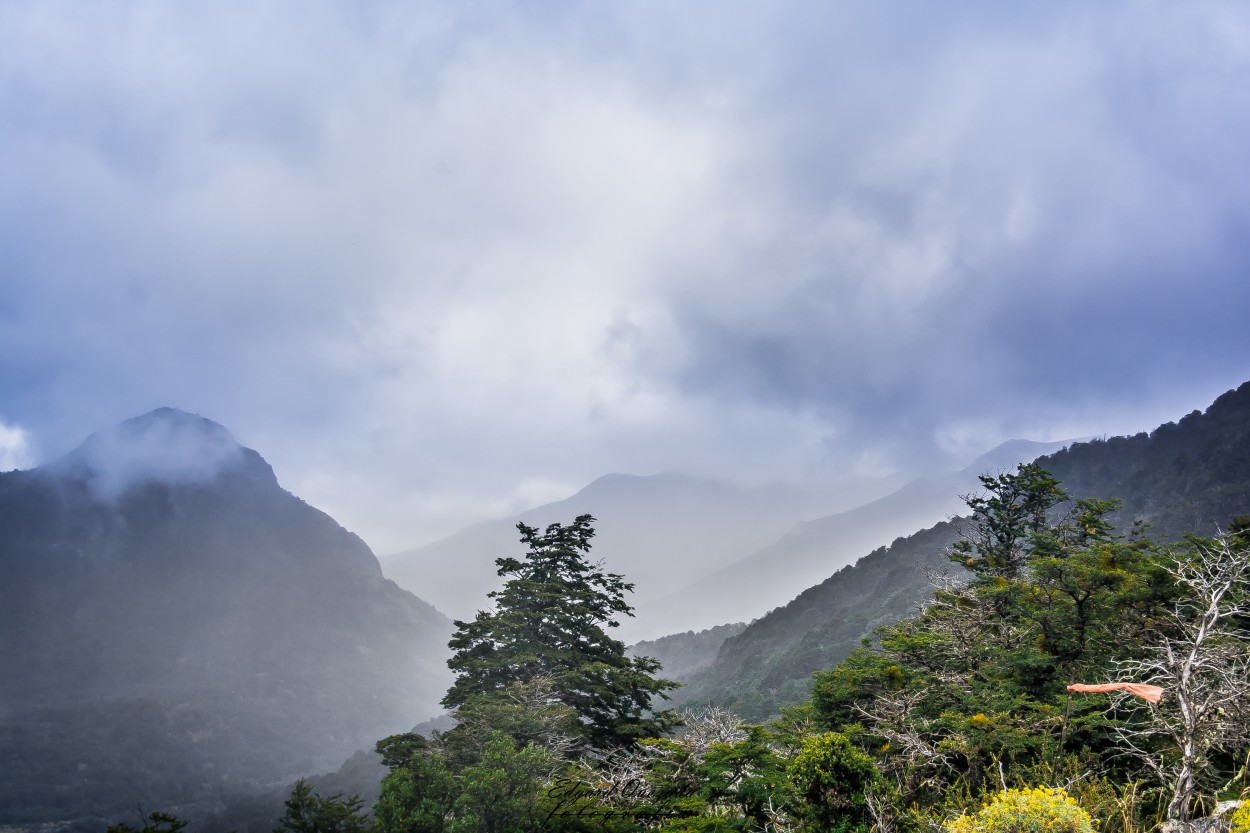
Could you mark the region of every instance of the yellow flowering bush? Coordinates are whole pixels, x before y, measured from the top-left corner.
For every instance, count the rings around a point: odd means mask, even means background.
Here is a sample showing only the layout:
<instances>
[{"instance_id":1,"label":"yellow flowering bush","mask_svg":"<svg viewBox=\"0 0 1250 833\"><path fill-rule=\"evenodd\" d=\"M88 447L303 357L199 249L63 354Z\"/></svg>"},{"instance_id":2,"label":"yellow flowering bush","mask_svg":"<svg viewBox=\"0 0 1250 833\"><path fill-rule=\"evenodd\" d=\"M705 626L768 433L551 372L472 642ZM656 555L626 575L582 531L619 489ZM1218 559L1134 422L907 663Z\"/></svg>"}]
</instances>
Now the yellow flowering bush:
<instances>
[{"instance_id":1,"label":"yellow flowering bush","mask_svg":"<svg viewBox=\"0 0 1250 833\"><path fill-rule=\"evenodd\" d=\"M1094 833L1094 825L1089 815L1064 790L1045 787L1036 787L1022 790L1012 789L998 794L976 814L962 816L945 825L948 833Z\"/></svg>"},{"instance_id":2,"label":"yellow flowering bush","mask_svg":"<svg viewBox=\"0 0 1250 833\"><path fill-rule=\"evenodd\" d=\"M1231 833L1250 833L1250 800L1243 800L1241 804L1230 817L1231 825Z\"/></svg>"}]
</instances>

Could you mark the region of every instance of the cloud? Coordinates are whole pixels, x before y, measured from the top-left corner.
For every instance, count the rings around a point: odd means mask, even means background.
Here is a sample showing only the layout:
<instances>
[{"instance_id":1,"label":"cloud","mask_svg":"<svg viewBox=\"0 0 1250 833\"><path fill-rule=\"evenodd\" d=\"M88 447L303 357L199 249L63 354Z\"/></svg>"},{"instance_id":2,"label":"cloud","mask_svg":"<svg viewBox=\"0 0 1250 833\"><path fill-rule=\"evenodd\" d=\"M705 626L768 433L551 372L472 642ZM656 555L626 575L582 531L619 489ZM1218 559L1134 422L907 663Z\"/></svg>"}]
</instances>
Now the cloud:
<instances>
[{"instance_id":1,"label":"cloud","mask_svg":"<svg viewBox=\"0 0 1250 833\"><path fill-rule=\"evenodd\" d=\"M1187 366L1215 391L1238 380L1249 343L1234 322L1249 291L1244 280L1250 249L1226 232L1247 222L1246 180L1224 174L1246 168L1246 152L1224 140L1248 115L1246 94L1232 80L1229 66L1245 66L1244 39L1227 33L1229 9L1207 6L1207 14L1126 19L1114 12L1067 11L1033 28L945 26L913 66L891 65L885 94L852 103L860 119L848 125L845 107L814 108L798 117L797 134L830 138L827 146L778 155L773 180L838 177L830 186L785 190L765 210L778 224L738 258L756 268L722 293L744 304L706 304L696 292L681 300L680 315L693 347L679 371L683 384L727 397L750 396L827 411L856 445L909 436L899 449L907 455L933 453L933 439L964 423L997 421L1005 432L1017 432L1101 398L1105 407L1150 399L1162 375L1194 392L1178 369ZM828 71L848 75L860 54ZM759 275L768 275L768 293L760 292Z\"/></svg>"},{"instance_id":2,"label":"cloud","mask_svg":"<svg viewBox=\"0 0 1250 833\"><path fill-rule=\"evenodd\" d=\"M1250 337L1238 318L1248 298L1249 156L1240 143L1250 111L1245 78L1250 14L1234 2L1119 8L1059 3L1038 10L978 3L925 11L894 3L681 5L290 3L171 6L138 0L95 10L58 2L0 5L0 364L5 411L52 455L107 424L167 404L218 419L272 461L283 483L385 550L401 549L531 495L576 487L607 471L681 470L753 480L855 469L910 471L1019 433L1045 439L1151 427L1155 415L1173 418L1241 381Z\"/></svg>"},{"instance_id":3,"label":"cloud","mask_svg":"<svg viewBox=\"0 0 1250 833\"><path fill-rule=\"evenodd\" d=\"M0 473L30 467L33 463L33 454L29 443L27 431L18 426L11 426L0 421Z\"/></svg>"},{"instance_id":4,"label":"cloud","mask_svg":"<svg viewBox=\"0 0 1250 833\"><path fill-rule=\"evenodd\" d=\"M243 465L245 453L226 429L210 420L173 409L165 408L131 419L92 436L67 456L52 462L52 467L84 476L93 495L98 500L112 502L133 486L149 482L184 485L209 483L225 470Z\"/></svg>"}]
</instances>

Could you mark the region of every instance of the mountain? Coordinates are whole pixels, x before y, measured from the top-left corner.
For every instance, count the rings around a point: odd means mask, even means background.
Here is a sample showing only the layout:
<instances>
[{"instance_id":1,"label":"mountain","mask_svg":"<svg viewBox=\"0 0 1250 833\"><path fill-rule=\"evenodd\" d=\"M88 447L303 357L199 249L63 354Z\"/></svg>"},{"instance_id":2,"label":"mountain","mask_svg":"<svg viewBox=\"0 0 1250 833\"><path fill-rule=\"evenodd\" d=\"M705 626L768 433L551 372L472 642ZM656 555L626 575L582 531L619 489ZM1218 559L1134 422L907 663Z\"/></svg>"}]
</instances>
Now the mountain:
<instances>
[{"instance_id":1,"label":"mountain","mask_svg":"<svg viewBox=\"0 0 1250 833\"><path fill-rule=\"evenodd\" d=\"M1012 439L981 456L961 470L919 477L893 493L849 510L799 523L778 540L685 586L676 585L671 592L654 601L638 604L640 619L664 618L665 611L679 610L691 627L706 627L722 622L759 617L867 552L903 534L957 514L964 506L959 496L976 490L983 472L1009 470L1040 455L1061 449L1073 441L1046 443Z\"/></svg>"},{"instance_id":2,"label":"mountain","mask_svg":"<svg viewBox=\"0 0 1250 833\"><path fill-rule=\"evenodd\" d=\"M719 626L697 632L691 631L666 636L655 640L643 641L629 647L628 652L633 656L649 656L662 662L661 677L682 682L711 664L715 659L725 640L740 633L747 627L746 623L733 623Z\"/></svg>"},{"instance_id":3,"label":"mountain","mask_svg":"<svg viewBox=\"0 0 1250 833\"><path fill-rule=\"evenodd\" d=\"M961 533L961 520L943 522L877 549L749 625L741 634L725 640L712 666L694 675L678 693L679 701L729 706L751 721L765 719L784 705L800 702L809 690L811 673L835 665L877 627L906 618L930 598L927 571L952 569L945 555ZM1108 517L1124 533L1140 520L1156 540L1176 540L1186 533L1213 534L1234 517L1250 511L1250 382L1219 397L1204 413L1196 411L1149 434L1078 443L1035 461L1053 473L1072 497L1122 498L1123 508Z\"/></svg>"},{"instance_id":4,"label":"mountain","mask_svg":"<svg viewBox=\"0 0 1250 833\"><path fill-rule=\"evenodd\" d=\"M160 409L96 435L59 461L31 470L0 474L0 747L0 824L130 809L141 799L151 808L176 804L210 808L234 794L335 766L353 752L433 714L450 678L444 664L451 625L436 609L386 579L368 546L329 517L282 489L269 465L215 422L172 409Z\"/></svg>"},{"instance_id":5,"label":"mountain","mask_svg":"<svg viewBox=\"0 0 1250 833\"><path fill-rule=\"evenodd\" d=\"M551 523L567 523L583 513L597 517L592 556L636 585L630 602L641 610L668 593L766 545L799 520L817 513L840 498L818 489L782 486L750 488L677 474L642 476L614 474L599 478L569 498L526 511L512 517L476 525L440 541L382 559L383 572L402 586L417 590L441 610L458 619L469 619L488 602L486 594L499 586L494 559L522 553L516 522L542 528ZM685 608L650 606L647 615L623 622L618 637L630 640L687 629L690 621ZM890 486L875 484L882 493Z\"/></svg>"}]
</instances>

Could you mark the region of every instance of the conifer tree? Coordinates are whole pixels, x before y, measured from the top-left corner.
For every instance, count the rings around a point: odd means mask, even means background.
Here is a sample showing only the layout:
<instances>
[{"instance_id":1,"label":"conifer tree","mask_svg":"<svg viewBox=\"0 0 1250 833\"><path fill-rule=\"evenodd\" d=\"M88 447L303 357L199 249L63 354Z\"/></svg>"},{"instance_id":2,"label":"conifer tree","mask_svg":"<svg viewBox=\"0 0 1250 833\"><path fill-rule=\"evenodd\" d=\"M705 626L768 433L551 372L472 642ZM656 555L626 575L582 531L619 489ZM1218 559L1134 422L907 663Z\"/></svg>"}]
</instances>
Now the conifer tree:
<instances>
[{"instance_id":1,"label":"conifer tree","mask_svg":"<svg viewBox=\"0 0 1250 833\"><path fill-rule=\"evenodd\" d=\"M502 590L489 594L495 603L492 611L481 611L472 622L456 621L457 631L449 644L455 653L448 666L459 675L442 702L449 708L474 707L477 700L501 695L511 687L543 678L552 680L552 696L575 712L582 741L598 749L623 744L638 738L659 735L676 722L670 711L651 712L652 699L677 686L671 681L654 677L661 663L648 657L628 657L624 643L610 637L604 629L618 626L620 616L633 616L624 596L634 585L588 561L594 518L584 514L569 525L551 524L544 532L518 523L522 543L530 548L523 559L497 558L498 574L508 578Z\"/></svg>"}]
</instances>

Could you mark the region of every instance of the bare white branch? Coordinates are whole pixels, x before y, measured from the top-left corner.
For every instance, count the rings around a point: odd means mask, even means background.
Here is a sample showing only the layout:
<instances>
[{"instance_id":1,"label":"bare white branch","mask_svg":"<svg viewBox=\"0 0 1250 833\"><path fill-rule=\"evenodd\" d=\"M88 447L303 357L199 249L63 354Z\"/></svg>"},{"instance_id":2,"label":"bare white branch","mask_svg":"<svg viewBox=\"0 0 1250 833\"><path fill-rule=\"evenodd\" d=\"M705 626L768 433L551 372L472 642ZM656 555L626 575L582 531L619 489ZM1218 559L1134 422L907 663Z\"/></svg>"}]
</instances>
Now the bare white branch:
<instances>
[{"instance_id":1,"label":"bare white branch","mask_svg":"<svg viewBox=\"0 0 1250 833\"><path fill-rule=\"evenodd\" d=\"M1171 793L1166 815L1169 822L1185 821L1212 750L1236 751L1250 746L1250 645L1234 624L1234 618L1250 615L1250 555L1241 543L1226 534L1210 545L1196 546L1187 558L1174 558L1169 572L1188 593L1175 605L1167 634L1148 650L1146 658L1118 663L1119 678L1159 685L1165 689L1165 698L1156 706L1122 694L1112 708L1128 715L1130 724L1117 728L1126 751L1139 759Z\"/></svg>"}]
</instances>

